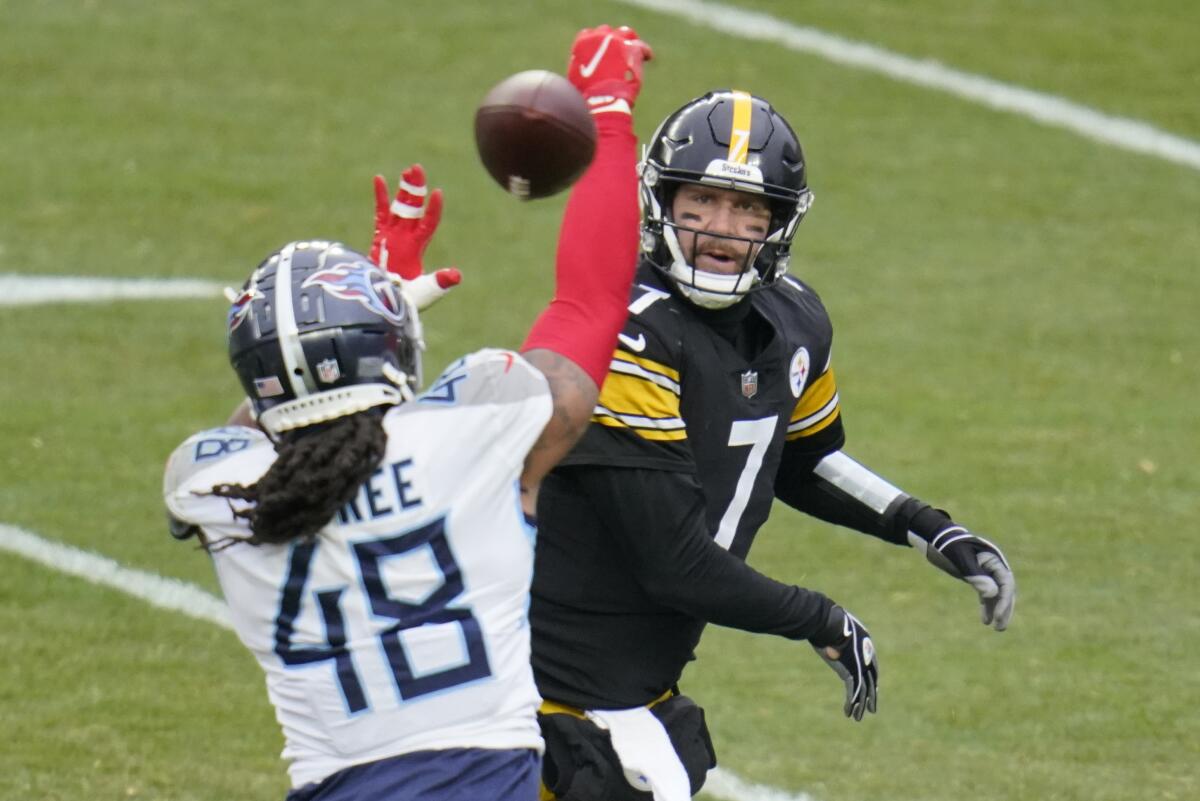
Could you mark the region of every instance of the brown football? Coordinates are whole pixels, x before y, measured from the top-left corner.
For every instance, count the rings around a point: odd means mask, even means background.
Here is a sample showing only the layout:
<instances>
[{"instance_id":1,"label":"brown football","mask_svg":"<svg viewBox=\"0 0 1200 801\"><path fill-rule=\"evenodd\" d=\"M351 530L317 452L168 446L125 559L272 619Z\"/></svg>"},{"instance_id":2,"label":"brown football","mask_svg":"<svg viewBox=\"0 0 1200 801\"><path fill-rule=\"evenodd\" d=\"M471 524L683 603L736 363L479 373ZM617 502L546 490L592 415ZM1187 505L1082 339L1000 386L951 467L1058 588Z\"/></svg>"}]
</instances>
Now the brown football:
<instances>
[{"instance_id":1,"label":"brown football","mask_svg":"<svg viewBox=\"0 0 1200 801\"><path fill-rule=\"evenodd\" d=\"M489 91L477 109L475 119L475 139L480 158L488 172L505 190L523 200L547 197L565 189L583 174L593 158L596 142L596 128L583 98L566 78L549 71L529 70L507 77Z\"/></svg>"}]
</instances>

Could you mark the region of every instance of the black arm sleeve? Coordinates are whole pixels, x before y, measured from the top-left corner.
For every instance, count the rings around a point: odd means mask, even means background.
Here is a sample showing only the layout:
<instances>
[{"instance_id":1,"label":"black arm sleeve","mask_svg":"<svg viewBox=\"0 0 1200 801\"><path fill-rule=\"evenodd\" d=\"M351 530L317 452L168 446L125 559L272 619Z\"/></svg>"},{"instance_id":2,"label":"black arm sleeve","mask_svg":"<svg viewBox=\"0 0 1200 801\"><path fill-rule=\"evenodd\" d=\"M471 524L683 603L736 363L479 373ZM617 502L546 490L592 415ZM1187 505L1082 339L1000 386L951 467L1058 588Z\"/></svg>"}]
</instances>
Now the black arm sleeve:
<instances>
[{"instance_id":1,"label":"black arm sleeve","mask_svg":"<svg viewBox=\"0 0 1200 801\"><path fill-rule=\"evenodd\" d=\"M752 632L774 634L793 639L805 639L822 633L832 602L821 593L783 583L763 575L716 544L707 528L702 490L692 475L655 470L592 468L581 472L580 480L601 511L605 529L610 532L644 592L656 602L707 622Z\"/></svg>"},{"instance_id":2,"label":"black arm sleeve","mask_svg":"<svg viewBox=\"0 0 1200 801\"><path fill-rule=\"evenodd\" d=\"M690 473L646 468L591 466L557 467L542 484L538 505L538 533L530 609L533 672L543 697L582 708L623 708L647 704L677 683L708 622L822 644L837 641L830 633L832 602L819 593L777 582L755 571L713 542L707 527L702 488Z\"/></svg>"},{"instance_id":3,"label":"black arm sleeve","mask_svg":"<svg viewBox=\"0 0 1200 801\"><path fill-rule=\"evenodd\" d=\"M827 522L874 536L896 545L908 545L907 535L910 530L922 535L939 530L950 524L950 518L946 513L906 494L901 494L881 514L819 476L814 470L822 457L815 457L785 447L775 484L776 497L800 511Z\"/></svg>"}]
</instances>

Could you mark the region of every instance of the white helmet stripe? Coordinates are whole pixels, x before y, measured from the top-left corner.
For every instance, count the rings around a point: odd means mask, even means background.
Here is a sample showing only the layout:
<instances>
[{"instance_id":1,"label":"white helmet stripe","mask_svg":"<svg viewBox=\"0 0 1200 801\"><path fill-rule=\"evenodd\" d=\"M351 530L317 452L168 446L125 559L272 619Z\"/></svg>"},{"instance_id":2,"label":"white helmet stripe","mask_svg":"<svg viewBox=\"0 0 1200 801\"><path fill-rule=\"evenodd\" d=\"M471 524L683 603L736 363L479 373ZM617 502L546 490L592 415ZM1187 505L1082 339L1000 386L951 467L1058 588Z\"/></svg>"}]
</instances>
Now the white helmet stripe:
<instances>
[{"instance_id":1,"label":"white helmet stripe","mask_svg":"<svg viewBox=\"0 0 1200 801\"><path fill-rule=\"evenodd\" d=\"M295 249L295 243L290 243L281 252L275 275L275 285L274 312L278 341L290 384L297 399L304 397L316 391L316 387L308 371L296 321L293 300L292 259Z\"/></svg>"}]
</instances>

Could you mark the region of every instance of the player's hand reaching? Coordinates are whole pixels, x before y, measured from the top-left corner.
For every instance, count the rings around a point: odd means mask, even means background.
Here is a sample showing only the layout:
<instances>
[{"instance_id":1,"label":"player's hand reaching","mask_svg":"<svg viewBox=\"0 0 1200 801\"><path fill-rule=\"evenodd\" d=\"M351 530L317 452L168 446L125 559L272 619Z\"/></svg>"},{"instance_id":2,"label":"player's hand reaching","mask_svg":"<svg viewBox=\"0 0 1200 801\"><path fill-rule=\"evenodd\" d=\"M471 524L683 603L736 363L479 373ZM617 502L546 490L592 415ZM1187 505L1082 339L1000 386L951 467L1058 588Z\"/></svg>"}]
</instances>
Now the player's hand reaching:
<instances>
[{"instance_id":1,"label":"player's hand reaching","mask_svg":"<svg viewBox=\"0 0 1200 801\"><path fill-rule=\"evenodd\" d=\"M1015 607L1016 589L1015 578L1009 564L998 547L987 540L974 534L962 526L950 523L927 539L909 531L909 541L916 548L924 553L929 562L954 577L970 584L978 594L981 605L981 619L984 625L992 625L998 632L1007 629Z\"/></svg>"},{"instance_id":2,"label":"player's hand reaching","mask_svg":"<svg viewBox=\"0 0 1200 801\"><path fill-rule=\"evenodd\" d=\"M878 664L872 639L860 621L847 611L835 604L831 608L825 627L821 634L810 639L813 648L844 682L846 690L844 714L860 722L866 712L876 713L879 677Z\"/></svg>"},{"instance_id":3,"label":"player's hand reaching","mask_svg":"<svg viewBox=\"0 0 1200 801\"><path fill-rule=\"evenodd\" d=\"M391 200L387 181L377 174L374 179L375 209L375 225L370 258L400 284L419 310L425 309L461 281L461 273L455 268L445 268L426 274L422 262L423 255L438 226L441 217L443 197L440 188L428 192L424 170L419 164L414 164L403 172L395 198Z\"/></svg>"},{"instance_id":4,"label":"player's hand reaching","mask_svg":"<svg viewBox=\"0 0 1200 801\"><path fill-rule=\"evenodd\" d=\"M624 110L627 114L633 106L641 89L643 62L653 58L653 51L631 28L623 26L615 29L606 24L580 31L574 41L567 69L567 77L585 98L594 113L604 110Z\"/></svg>"}]
</instances>

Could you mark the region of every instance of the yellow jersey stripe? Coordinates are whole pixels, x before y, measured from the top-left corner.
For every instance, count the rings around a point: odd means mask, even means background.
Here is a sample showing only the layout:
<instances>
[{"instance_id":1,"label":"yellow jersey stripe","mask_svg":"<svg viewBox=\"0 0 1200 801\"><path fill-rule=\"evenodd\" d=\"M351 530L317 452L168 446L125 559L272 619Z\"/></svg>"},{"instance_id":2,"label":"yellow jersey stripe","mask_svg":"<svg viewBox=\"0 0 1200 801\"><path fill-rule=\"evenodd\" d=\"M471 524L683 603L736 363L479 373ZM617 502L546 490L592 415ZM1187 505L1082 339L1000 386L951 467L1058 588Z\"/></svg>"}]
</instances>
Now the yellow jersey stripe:
<instances>
[{"instance_id":1,"label":"yellow jersey stripe","mask_svg":"<svg viewBox=\"0 0 1200 801\"><path fill-rule=\"evenodd\" d=\"M610 375L617 375L632 376L655 385L678 396L681 390L678 382L666 375L648 370L638 364L615 359L610 364Z\"/></svg>"},{"instance_id":2,"label":"yellow jersey stripe","mask_svg":"<svg viewBox=\"0 0 1200 801\"><path fill-rule=\"evenodd\" d=\"M810 428L822 422L837 412L839 408L839 397L836 393L823 407L813 414L795 421L790 422L787 429L789 433L802 431Z\"/></svg>"},{"instance_id":3,"label":"yellow jersey stripe","mask_svg":"<svg viewBox=\"0 0 1200 801\"><path fill-rule=\"evenodd\" d=\"M670 390L640 376L627 375L614 371L606 377L598 402L599 406L618 413L654 419L679 419L680 411L680 397Z\"/></svg>"},{"instance_id":4,"label":"yellow jersey stripe","mask_svg":"<svg viewBox=\"0 0 1200 801\"><path fill-rule=\"evenodd\" d=\"M803 393L792 413L790 420L793 423L813 415L825 407L836 394L836 383L832 367L810 384Z\"/></svg>"},{"instance_id":5,"label":"yellow jersey stripe","mask_svg":"<svg viewBox=\"0 0 1200 801\"><path fill-rule=\"evenodd\" d=\"M675 382L679 382L679 374L677 370L668 366L644 357L640 357L618 348L614 350L613 363L620 361L639 366L645 370L668 378Z\"/></svg>"},{"instance_id":6,"label":"yellow jersey stripe","mask_svg":"<svg viewBox=\"0 0 1200 801\"><path fill-rule=\"evenodd\" d=\"M628 430L647 440L656 441L680 441L688 439L686 429L672 430L665 430L638 428L631 426L622 419L606 415L594 414L591 420L595 423L608 427Z\"/></svg>"},{"instance_id":7,"label":"yellow jersey stripe","mask_svg":"<svg viewBox=\"0 0 1200 801\"><path fill-rule=\"evenodd\" d=\"M740 164L747 164L752 118L752 109L751 96L743 91L733 91L734 104L728 157L728 161Z\"/></svg>"},{"instance_id":8,"label":"yellow jersey stripe","mask_svg":"<svg viewBox=\"0 0 1200 801\"><path fill-rule=\"evenodd\" d=\"M633 412L624 412L610 408L598 403L593 410L593 417L603 416L618 420L630 427L660 430L681 430L686 429L686 425L682 418L677 416L669 417L654 417Z\"/></svg>"},{"instance_id":9,"label":"yellow jersey stripe","mask_svg":"<svg viewBox=\"0 0 1200 801\"><path fill-rule=\"evenodd\" d=\"M682 418L678 416L678 408L676 400L675 411L671 414L664 416L651 416L632 411L615 410L601 402L595 406L591 421L612 428L621 428L629 430L648 440L665 441L683 440L687 438L686 425Z\"/></svg>"},{"instance_id":10,"label":"yellow jersey stripe","mask_svg":"<svg viewBox=\"0 0 1200 801\"><path fill-rule=\"evenodd\" d=\"M815 423L805 428L793 430L790 425L785 438L789 441L814 435L821 431L837 420L840 415L840 408L834 403L829 414L825 415Z\"/></svg>"}]
</instances>

